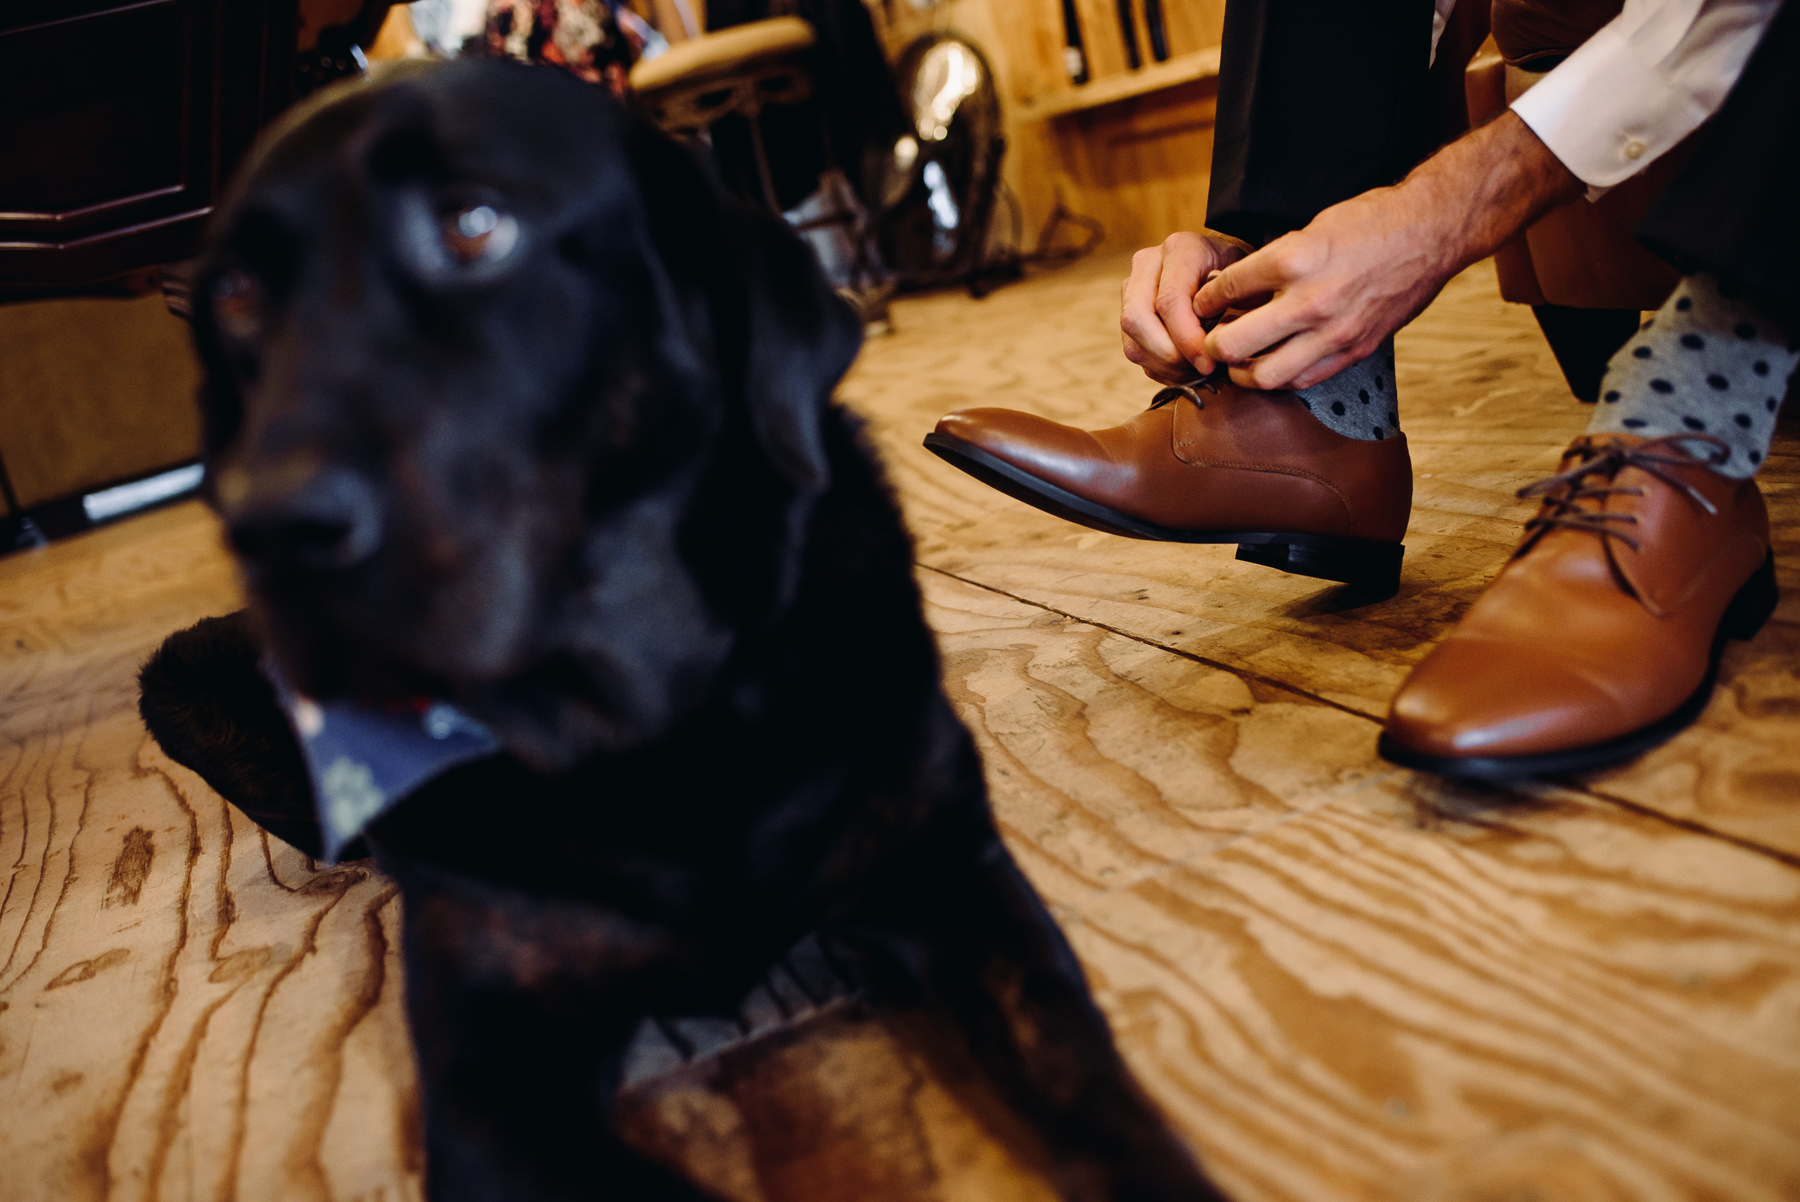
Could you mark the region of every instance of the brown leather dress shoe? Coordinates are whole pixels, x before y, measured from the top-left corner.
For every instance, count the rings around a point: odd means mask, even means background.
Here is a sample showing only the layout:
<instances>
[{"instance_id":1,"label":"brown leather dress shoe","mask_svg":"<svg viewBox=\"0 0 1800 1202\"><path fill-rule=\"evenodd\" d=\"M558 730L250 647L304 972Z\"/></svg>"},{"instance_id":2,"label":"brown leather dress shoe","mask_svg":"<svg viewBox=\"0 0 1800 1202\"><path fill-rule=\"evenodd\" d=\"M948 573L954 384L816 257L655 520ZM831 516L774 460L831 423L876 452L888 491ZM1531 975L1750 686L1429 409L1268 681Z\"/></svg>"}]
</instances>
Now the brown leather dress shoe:
<instances>
[{"instance_id":1,"label":"brown leather dress shoe","mask_svg":"<svg viewBox=\"0 0 1800 1202\"><path fill-rule=\"evenodd\" d=\"M1291 392L1255 392L1221 380L1159 391L1148 410L1122 426L1089 432L1013 410L986 408L955 412L942 419L924 444L948 462L1016 499L1080 524L1126 537L1194 543L1238 542L1237 558L1303 575L1341 581L1384 596L1396 591L1412 492L1411 464L1404 435L1381 441L1350 440L1318 422Z\"/></svg>"},{"instance_id":2,"label":"brown leather dress shoe","mask_svg":"<svg viewBox=\"0 0 1800 1202\"><path fill-rule=\"evenodd\" d=\"M1392 762L1457 777L1496 780L1588 770L1636 756L1693 722L1709 697L1725 639L1750 639L1774 609L1776 597L1767 512L1755 481L1729 479L1714 472L1692 453L1705 444L1708 457L1722 444L1702 436L1641 437L1605 435L1579 438L1564 456L1561 473L1520 492L1545 498L1512 560L1448 635L1413 671L1394 697L1379 751Z\"/></svg>"}]
</instances>

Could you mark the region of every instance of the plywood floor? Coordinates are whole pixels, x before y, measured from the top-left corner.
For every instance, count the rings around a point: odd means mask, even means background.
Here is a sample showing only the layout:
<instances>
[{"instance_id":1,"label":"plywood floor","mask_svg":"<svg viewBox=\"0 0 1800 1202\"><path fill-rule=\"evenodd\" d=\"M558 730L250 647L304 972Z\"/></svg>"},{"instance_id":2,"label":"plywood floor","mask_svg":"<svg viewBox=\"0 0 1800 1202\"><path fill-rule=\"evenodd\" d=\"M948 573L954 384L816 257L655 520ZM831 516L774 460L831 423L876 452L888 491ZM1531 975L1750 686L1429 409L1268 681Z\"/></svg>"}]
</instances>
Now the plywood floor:
<instances>
[{"instance_id":1,"label":"plywood floor","mask_svg":"<svg viewBox=\"0 0 1800 1202\"><path fill-rule=\"evenodd\" d=\"M1116 350L1117 260L1083 264L974 302L952 295L900 302L897 334L870 345L843 393L871 422L905 502L951 694L980 741L1004 832L1078 948L1129 1059L1223 1184L1242 1201L1800 1198L1800 469L1800 446L1786 430L1764 473L1787 600L1755 643L1731 649L1716 699L1696 727L1635 764L1588 779L1507 791L1454 787L1382 764L1372 750L1389 693L1499 567L1526 512L1511 490L1545 473L1584 421L1524 311L1500 305L1485 265L1459 279L1400 341L1400 388L1419 486L1402 592L1358 609L1328 585L1233 562L1230 549L1141 544L1071 527L989 491L925 454L918 440L944 410L999 402L1094 426L1124 420L1150 392ZM184 505L0 565L0 1199L406 1199L421 1195L416 1100L401 1013L395 892L366 865L323 869L257 831L156 750L135 718L132 670L163 633L236 604L231 572L204 511ZM694 1083L702 1063L647 1082L632 1113L643 1142L679 1159L705 1143L708 1180L741 1200L1042 1198L1042 1184L882 1032L832 1010L716 1053L760 1058L782 1087L752 1106Z\"/></svg>"}]
</instances>

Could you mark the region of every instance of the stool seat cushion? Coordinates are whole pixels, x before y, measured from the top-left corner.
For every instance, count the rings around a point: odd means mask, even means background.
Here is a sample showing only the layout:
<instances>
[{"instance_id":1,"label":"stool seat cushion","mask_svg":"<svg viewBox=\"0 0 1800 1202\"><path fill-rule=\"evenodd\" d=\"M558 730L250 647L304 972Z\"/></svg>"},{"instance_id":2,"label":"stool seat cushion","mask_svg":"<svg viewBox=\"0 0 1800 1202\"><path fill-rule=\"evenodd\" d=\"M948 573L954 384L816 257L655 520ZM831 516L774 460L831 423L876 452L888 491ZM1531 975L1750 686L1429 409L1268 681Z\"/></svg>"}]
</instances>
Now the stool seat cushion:
<instances>
[{"instance_id":1,"label":"stool seat cushion","mask_svg":"<svg viewBox=\"0 0 1800 1202\"><path fill-rule=\"evenodd\" d=\"M817 39L811 24L797 17L778 17L749 23L680 42L655 59L639 62L630 73L632 87L645 94L702 83L751 71L809 51Z\"/></svg>"}]
</instances>

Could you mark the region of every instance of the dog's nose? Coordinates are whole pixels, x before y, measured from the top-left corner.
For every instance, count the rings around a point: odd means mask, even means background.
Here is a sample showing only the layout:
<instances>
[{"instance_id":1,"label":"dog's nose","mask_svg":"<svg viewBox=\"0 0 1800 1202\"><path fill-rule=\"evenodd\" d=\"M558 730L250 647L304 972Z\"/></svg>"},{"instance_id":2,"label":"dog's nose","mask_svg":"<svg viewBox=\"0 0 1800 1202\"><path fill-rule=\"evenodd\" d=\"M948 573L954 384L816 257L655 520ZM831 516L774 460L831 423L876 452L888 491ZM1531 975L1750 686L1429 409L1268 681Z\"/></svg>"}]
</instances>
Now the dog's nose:
<instances>
[{"instance_id":1,"label":"dog's nose","mask_svg":"<svg viewBox=\"0 0 1800 1202\"><path fill-rule=\"evenodd\" d=\"M253 560L319 570L345 569L366 560L380 544L381 508L374 487L356 471L295 459L254 471L233 467L222 473L216 492L231 543L240 554Z\"/></svg>"}]
</instances>

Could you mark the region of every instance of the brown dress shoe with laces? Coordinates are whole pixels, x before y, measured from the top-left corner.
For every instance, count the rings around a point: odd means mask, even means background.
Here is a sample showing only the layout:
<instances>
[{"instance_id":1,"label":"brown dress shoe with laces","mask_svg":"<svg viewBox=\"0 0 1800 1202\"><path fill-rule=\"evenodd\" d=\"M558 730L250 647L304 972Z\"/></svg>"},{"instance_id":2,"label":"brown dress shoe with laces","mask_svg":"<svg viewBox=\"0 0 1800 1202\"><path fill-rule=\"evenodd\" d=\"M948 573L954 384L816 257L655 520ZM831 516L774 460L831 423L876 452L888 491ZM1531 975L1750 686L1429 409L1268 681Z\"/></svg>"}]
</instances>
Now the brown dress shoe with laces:
<instances>
[{"instance_id":1,"label":"brown dress shoe with laces","mask_svg":"<svg viewBox=\"0 0 1800 1202\"><path fill-rule=\"evenodd\" d=\"M1089 432L1013 410L986 408L955 412L942 419L924 444L946 461L1016 499L1080 524L1126 537L1193 543L1238 542L1237 558L1308 576L1340 581L1383 596L1396 591L1411 503L1412 475L1405 437L1365 442L1344 437L1318 422L1292 393L1244 390L1222 378L1159 391L1148 410L1124 425Z\"/></svg>"},{"instance_id":2,"label":"brown dress shoe with laces","mask_svg":"<svg viewBox=\"0 0 1800 1202\"><path fill-rule=\"evenodd\" d=\"M1774 609L1776 597L1767 512L1755 481L1724 478L1705 465L1724 445L1706 436L1641 437L1603 434L1578 439L1564 456L1561 473L1521 491L1520 496L1542 495L1545 501L1511 560L1453 630L1413 671L1394 697L1379 751L1392 762L1456 777L1494 780L1582 771L1629 759L1691 724L1709 697L1725 639L1750 639Z\"/></svg>"}]
</instances>

